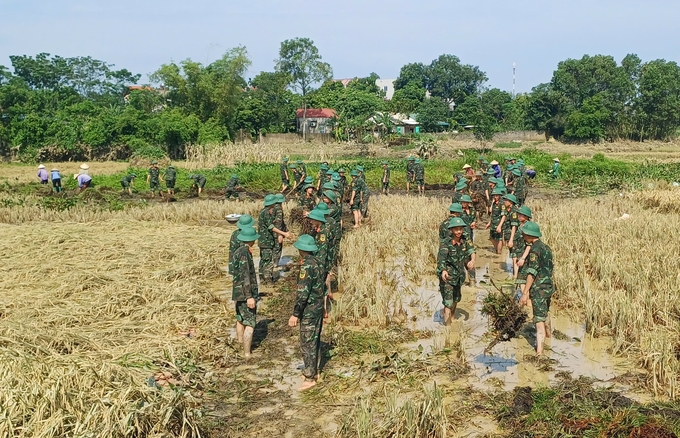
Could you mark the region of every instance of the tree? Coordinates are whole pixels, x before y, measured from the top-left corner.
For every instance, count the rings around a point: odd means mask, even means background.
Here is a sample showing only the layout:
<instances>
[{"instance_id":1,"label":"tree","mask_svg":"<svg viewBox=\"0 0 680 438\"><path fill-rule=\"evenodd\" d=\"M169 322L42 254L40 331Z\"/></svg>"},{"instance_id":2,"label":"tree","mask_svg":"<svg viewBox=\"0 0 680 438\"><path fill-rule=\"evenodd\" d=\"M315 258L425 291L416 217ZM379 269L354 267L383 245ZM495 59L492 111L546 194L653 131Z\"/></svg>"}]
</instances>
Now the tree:
<instances>
[{"instance_id":1,"label":"tree","mask_svg":"<svg viewBox=\"0 0 680 438\"><path fill-rule=\"evenodd\" d=\"M439 97L446 101L452 101L460 105L467 97L476 95L482 86L487 80L486 74L476 66L461 64L460 59L453 55L444 54L432 62L427 70L427 89L432 96Z\"/></svg>"},{"instance_id":2,"label":"tree","mask_svg":"<svg viewBox=\"0 0 680 438\"><path fill-rule=\"evenodd\" d=\"M421 87L417 82L409 82L406 86L395 91L391 101L390 102L390 107L393 112L408 114L417 110L420 105L422 104L425 99L426 91L424 87Z\"/></svg>"},{"instance_id":3,"label":"tree","mask_svg":"<svg viewBox=\"0 0 680 438\"><path fill-rule=\"evenodd\" d=\"M433 97L429 99L425 99L418 109L417 119L422 129L426 132L441 132L443 129L439 122L444 122L447 118L449 110L448 104L438 97Z\"/></svg>"},{"instance_id":4,"label":"tree","mask_svg":"<svg viewBox=\"0 0 680 438\"><path fill-rule=\"evenodd\" d=\"M564 109L565 104L562 99L562 95L554 90L550 84L540 84L532 89L527 107L527 117L529 125L538 132L544 132L547 141L551 135L558 139L564 132L564 120L566 117Z\"/></svg>"},{"instance_id":5,"label":"tree","mask_svg":"<svg viewBox=\"0 0 680 438\"><path fill-rule=\"evenodd\" d=\"M641 139L651 138L658 139L668 139L675 131L680 124L680 67L674 62L668 62L664 60L656 60L644 64L641 68L639 82L639 98L636 104L636 108L640 112L641 124L639 131Z\"/></svg>"},{"instance_id":6,"label":"tree","mask_svg":"<svg viewBox=\"0 0 680 438\"><path fill-rule=\"evenodd\" d=\"M428 83L428 78L427 67L421 63L412 63L404 65L401 69L399 77L395 80L394 84L395 92L407 87L409 84L414 83L418 87L425 89Z\"/></svg>"},{"instance_id":7,"label":"tree","mask_svg":"<svg viewBox=\"0 0 680 438\"><path fill-rule=\"evenodd\" d=\"M279 57L276 61L276 70L285 74L290 78L290 85L301 93L303 105L303 139L306 139L306 112L307 108L306 101L307 95L313 85L332 78L332 67L327 63L323 62L317 48L312 40L307 38L297 38L290 40L282 41L279 53Z\"/></svg>"}]
</instances>

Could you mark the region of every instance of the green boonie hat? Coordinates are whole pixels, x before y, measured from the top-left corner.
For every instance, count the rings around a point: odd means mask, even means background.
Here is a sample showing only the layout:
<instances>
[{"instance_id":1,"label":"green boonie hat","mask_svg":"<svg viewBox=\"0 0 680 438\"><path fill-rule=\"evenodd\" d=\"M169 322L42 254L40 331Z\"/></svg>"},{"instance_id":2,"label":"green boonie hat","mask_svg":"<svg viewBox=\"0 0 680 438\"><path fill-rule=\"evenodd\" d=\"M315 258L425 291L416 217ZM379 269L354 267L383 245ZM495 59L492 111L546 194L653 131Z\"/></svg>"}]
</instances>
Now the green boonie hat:
<instances>
[{"instance_id":1,"label":"green boonie hat","mask_svg":"<svg viewBox=\"0 0 680 438\"><path fill-rule=\"evenodd\" d=\"M297 160L297 164L302 164L302 160L298 159L300 160Z\"/></svg>"},{"instance_id":2,"label":"green boonie hat","mask_svg":"<svg viewBox=\"0 0 680 438\"><path fill-rule=\"evenodd\" d=\"M169 165L168 168L174 168L174 166L173 165Z\"/></svg>"},{"instance_id":3,"label":"green boonie hat","mask_svg":"<svg viewBox=\"0 0 680 438\"><path fill-rule=\"evenodd\" d=\"M449 208L449 212L458 213L463 213L463 209L461 204L459 203L452 203Z\"/></svg>"},{"instance_id":4,"label":"green boonie hat","mask_svg":"<svg viewBox=\"0 0 680 438\"><path fill-rule=\"evenodd\" d=\"M511 161L511 157L509 156L505 156L504 160L507 161Z\"/></svg>"},{"instance_id":5,"label":"green boonie hat","mask_svg":"<svg viewBox=\"0 0 680 438\"><path fill-rule=\"evenodd\" d=\"M517 160L517 164L522 164L522 165L524 164L524 160L520 158L520 159Z\"/></svg>"},{"instance_id":6,"label":"green boonie hat","mask_svg":"<svg viewBox=\"0 0 680 438\"><path fill-rule=\"evenodd\" d=\"M479 155L481 156L478 157L478 161L480 161L484 160L484 156Z\"/></svg>"},{"instance_id":7,"label":"green boonie hat","mask_svg":"<svg viewBox=\"0 0 680 438\"><path fill-rule=\"evenodd\" d=\"M516 176L521 176L521 171L519 169L515 168L512 170L512 174Z\"/></svg>"},{"instance_id":8,"label":"green boonie hat","mask_svg":"<svg viewBox=\"0 0 680 438\"><path fill-rule=\"evenodd\" d=\"M495 173L495 171L491 168L489 168L486 173L488 175L494 175Z\"/></svg>"},{"instance_id":9,"label":"green boonie hat","mask_svg":"<svg viewBox=\"0 0 680 438\"><path fill-rule=\"evenodd\" d=\"M336 203L337 199L337 196L334 191L327 190L323 192L323 196L327 198L333 202L334 203Z\"/></svg>"},{"instance_id":10,"label":"green boonie hat","mask_svg":"<svg viewBox=\"0 0 680 438\"><path fill-rule=\"evenodd\" d=\"M381 165L387 165L388 164L387 161L383 161L385 160L381 161Z\"/></svg>"},{"instance_id":11,"label":"green boonie hat","mask_svg":"<svg viewBox=\"0 0 680 438\"><path fill-rule=\"evenodd\" d=\"M420 159L416 159L415 162L417 164L419 164L423 161Z\"/></svg>"},{"instance_id":12,"label":"green boonie hat","mask_svg":"<svg viewBox=\"0 0 680 438\"><path fill-rule=\"evenodd\" d=\"M461 181L455 186L455 190L462 190L466 188L467 187L467 183L465 181Z\"/></svg>"},{"instance_id":13,"label":"green boonie hat","mask_svg":"<svg viewBox=\"0 0 680 438\"><path fill-rule=\"evenodd\" d=\"M350 172L350 176L356 177L358 176L358 172L355 170L353 170Z\"/></svg>"},{"instance_id":14,"label":"green boonie hat","mask_svg":"<svg viewBox=\"0 0 680 438\"><path fill-rule=\"evenodd\" d=\"M324 217L326 215L328 215L332 212L331 211L328 206L325 202L321 202L316 206L316 210L318 210L324 213Z\"/></svg>"},{"instance_id":15,"label":"green boonie hat","mask_svg":"<svg viewBox=\"0 0 680 438\"><path fill-rule=\"evenodd\" d=\"M237 235L237 239L240 241L247 242L251 242L257 240L260 236L252 226L250 227L246 227L240 230L242 231Z\"/></svg>"},{"instance_id":16,"label":"green boonie hat","mask_svg":"<svg viewBox=\"0 0 680 438\"><path fill-rule=\"evenodd\" d=\"M321 164L320 169L323 170L327 170L329 169L328 165L324 164Z\"/></svg>"},{"instance_id":17,"label":"green boonie hat","mask_svg":"<svg viewBox=\"0 0 680 438\"><path fill-rule=\"evenodd\" d=\"M327 189L332 190L336 189L336 185L335 184L331 182L326 182L328 183L323 183L325 184L321 187L324 189Z\"/></svg>"},{"instance_id":18,"label":"green boonie hat","mask_svg":"<svg viewBox=\"0 0 680 438\"><path fill-rule=\"evenodd\" d=\"M265 196L264 201L264 205L265 207L270 206L276 203L276 196L272 194L269 194Z\"/></svg>"},{"instance_id":19,"label":"green boonie hat","mask_svg":"<svg viewBox=\"0 0 680 438\"><path fill-rule=\"evenodd\" d=\"M288 162L289 160L289 158L288 157L284 157L283 160L283 162Z\"/></svg>"},{"instance_id":20,"label":"green boonie hat","mask_svg":"<svg viewBox=\"0 0 680 438\"><path fill-rule=\"evenodd\" d=\"M492 196L496 195L500 195L500 196L504 195L504 191L500 188L496 187L497 188L494 188L491 194Z\"/></svg>"},{"instance_id":21,"label":"green boonie hat","mask_svg":"<svg viewBox=\"0 0 680 438\"><path fill-rule=\"evenodd\" d=\"M310 252L314 252L318 251L318 247L317 247L314 239L311 235L303 234L296 241L293 246L298 249L303 251Z\"/></svg>"},{"instance_id":22,"label":"green boonie hat","mask_svg":"<svg viewBox=\"0 0 680 438\"><path fill-rule=\"evenodd\" d=\"M297 169L297 165L295 164L291 164L290 167L292 169Z\"/></svg>"},{"instance_id":23,"label":"green boonie hat","mask_svg":"<svg viewBox=\"0 0 680 438\"><path fill-rule=\"evenodd\" d=\"M503 198L510 201L515 204L517 203L517 199L515 195L513 194L505 194Z\"/></svg>"},{"instance_id":24,"label":"green boonie hat","mask_svg":"<svg viewBox=\"0 0 680 438\"><path fill-rule=\"evenodd\" d=\"M304 180L305 183L310 184L314 182L314 178L310 176L307 176Z\"/></svg>"},{"instance_id":25,"label":"green boonie hat","mask_svg":"<svg viewBox=\"0 0 680 438\"><path fill-rule=\"evenodd\" d=\"M310 188L315 189L317 189L313 186L315 185L310 184L306 184L303 186L303 190L306 190Z\"/></svg>"},{"instance_id":26,"label":"green boonie hat","mask_svg":"<svg viewBox=\"0 0 680 438\"><path fill-rule=\"evenodd\" d=\"M466 227L467 225L461 218L455 217L450 220L447 228Z\"/></svg>"},{"instance_id":27,"label":"green boonie hat","mask_svg":"<svg viewBox=\"0 0 680 438\"><path fill-rule=\"evenodd\" d=\"M523 206L519 208L517 212L531 219L532 218L532 214L531 210L528 206L524 205Z\"/></svg>"},{"instance_id":28,"label":"green boonie hat","mask_svg":"<svg viewBox=\"0 0 680 438\"><path fill-rule=\"evenodd\" d=\"M238 175L236 174L232 174L231 177L232 178L238 179Z\"/></svg>"},{"instance_id":29,"label":"green boonie hat","mask_svg":"<svg viewBox=\"0 0 680 438\"><path fill-rule=\"evenodd\" d=\"M151 163L152 165L156 165L157 163L156 159L155 161L154 159Z\"/></svg>"},{"instance_id":30,"label":"green boonie hat","mask_svg":"<svg viewBox=\"0 0 680 438\"><path fill-rule=\"evenodd\" d=\"M409 161L413 161L416 159L412 156L409 156L408 159Z\"/></svg>"},{"instance_id":31,"label":"green boonie hat","mask_svg":"<svg viewBox=\"0 0 680 438\"><path fill-rule=\"evenodd\" d=\"M239 219L237 223L237 227L242 230L245 228L249 227L253 227L255 223L255 221L250 215L246 214L243 214Z\"/></svg>"},{"instance_id":32,"label":"green boonie hat","mask_svg":"<svg viewBox=\"0 0 680 438\"><path fill-rule=\"evenodd\" d=\"M130 176L134 178L138 177L137 176L135 173L131 173Z\"/></svg>"},{"instance_id":33,"label":"green boonie hat","mask_svg":"<svg viewBox=\"0 0 680 438\"><path fill-rule=\"evenodd\" d=\"M356 165L356 170L359 172L363 172L364 170L363 166L359 165L357 167Z\"/></svg>"},{"instance_id":34,"label":"green boonie hat","mask_svg":"<svg viewBox=\"0 0 680 438\"><path fill-rule=\"evenodd\" d=\"M465 202L472 203L472 200L470 196L468 195L463 195L460 200L460 202Z\"/></svg>"},{"instance_id":35,"label":"green boonie hat","mask_svg":"<svg viewBox=\"0 0 680 438\"><path fill-rule=\"evenodd\" d=\"M283 194L279 193L275 195L277 204L278 203L284 203L285 201L285 196Z\"/></svg>"},{"instance_id":36,"label":"green boonie hat","mask_svg":"<svg viewBox=\"0 0 680 438\"><path fill-rule=\"evenodd\" d=\"M308 218L314 220L324 223L326 222L325 215L326 214L322 211L317 209L314 209L309 213Z\"/></svg>"},{"instance_id":37,"label":"green boonie hat","mask_svg":"<svg viewBox=\"0 0 680 438\"><path fill-rule=\"evenodd\" d=\"M528 221L523 225L522 230L523 234L528 235L534 237L539 237L539 239L542 235L540 228L538 224L534 222Z\"/></svg>"},{"instance_id":38,"label":"green boonie hat","mask_svg":"<svg viewBox=\"0 0 680 438\"><path fill-rule=\"evenodd\" d=\"M339 175L337 174L333 174L331 177L332 180L335 181L341 181L341 179Z\"/></svg>"},{"instance_id":39,"label":"green boonie hat","mask_svg":"<svg viewBox=\"0 0 680 438\"><path fill-rule=\"evenodd\" d=\"M488 166L489 162L489 161L485 159L481 162L483 162L483 164L487 164Z\"/></svg>"},{"instance_id":40,"label":"green boonie hat","mask_svg":"<svg viewBox=\"0 0 680 438\"><path fill-rule=\"evenodd\" d=\"M510 160L512 161L516 161L516 158L515 157L511 157Z\"/></svg>"},{"instance_id":41,"label":"green boonie hat","mask_svg":"<svg viewBox=\"0 0 680 438\"><path fill-rule=\"evenodd\" d=\"M192 174L189 174L187 177L187 179L191 179L196 175Z\"/></svg>"},{"instance_id":42,"label":"green boonie hat","mask_svg":"<svg viewBox=\"0 0 680 438\"><path fill-rule=\"evenodd\" d=\"M344 173L346 172L344 168L340 168L338 172L339 173Z\"/></svg>"}]
</instances>

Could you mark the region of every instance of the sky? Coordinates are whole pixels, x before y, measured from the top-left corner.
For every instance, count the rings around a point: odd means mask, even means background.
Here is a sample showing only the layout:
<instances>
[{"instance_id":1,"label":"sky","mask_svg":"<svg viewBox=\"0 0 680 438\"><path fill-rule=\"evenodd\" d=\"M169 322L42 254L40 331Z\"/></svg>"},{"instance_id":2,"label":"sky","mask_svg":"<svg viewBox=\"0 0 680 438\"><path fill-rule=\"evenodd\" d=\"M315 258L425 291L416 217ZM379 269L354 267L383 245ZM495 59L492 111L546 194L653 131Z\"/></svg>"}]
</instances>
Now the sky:
<instances>
[{"instance_id":1,"label":"sky","mask_svg":"<svg viewBox=\"0 0 680 438\"><path fill-rule=\"evenodd\" d=\"M516 91L526 92L539 83L548 82L559 61L599 54L611 55L619 62L627 53L636 53L644 61L662 58L671 61L680 62L680 25L680 4L673 0L568 0L564 1L516 0L459 1L455 0L347 0L340 2L289 0L135 0L0 0L0 65L11 66L9 55L33 55L44 52L65 57L90 56L143 75L141 82L148 82L147 76L163 64L188 58L206 64L220 57L227 49L242 45L247 48L252 65L246 76L250 79L262 71L273 71L281 41L297 37L311 37L325 61L332 65L335 78L362 77L374 72L382 78L396 78L403 64L414 62L429 63L443 53L457 55L463 63L478 66L488 74L488 86L512 91L512 64L516 63Z\"/></svg>"}]
</instances>

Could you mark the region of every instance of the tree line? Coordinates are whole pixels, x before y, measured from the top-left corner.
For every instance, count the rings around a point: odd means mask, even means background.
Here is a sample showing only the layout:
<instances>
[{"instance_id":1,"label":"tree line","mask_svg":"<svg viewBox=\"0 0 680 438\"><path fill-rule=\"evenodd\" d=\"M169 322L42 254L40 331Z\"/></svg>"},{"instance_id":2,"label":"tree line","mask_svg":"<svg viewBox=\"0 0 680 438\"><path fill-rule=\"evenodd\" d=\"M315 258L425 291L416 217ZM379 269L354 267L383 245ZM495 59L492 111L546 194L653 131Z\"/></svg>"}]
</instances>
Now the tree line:
<instances>
[{"instance_id":1,"label":"tree line","mask_svg":"<svg viewBox=\"0 0 680 438\"><path fill-rule=\"evenodd\" d=\"M296 131L295 113L298 108L333 108L337 113L331 129L338 139L368 140L374 132L391 133L389 113L413 114L425 133L468 126L478 138L489 139L497 132L512 130L535 130L568 142L594 142L626 139L641 141L650 139L665 140L674 137L680 123L680 66L664 60L643 61L636 55L627 55L619 64L612 56L598 55L560 61L550 82L535 86L531 92L514 96L503 90L487 87L487 74L477 66L465 64L456 56L443 54L429 64L411 63L402 67L394 85L395 91L391 100L385 100L384 92L376 84L377 74L354 78L346 84L333 80L332 68L322 58L313 42L305 37L282 41L273 72L262 72L250 80L244 77L251 63L245 46L230 49L219 59L207 66L189 59L162 65L150 77L150 85L137 86L141 76L90 57L64 58L43 53L33 56L11 56L11 69L0 65L0 155L30 160L58 160L104 158L123 159L132 156L183 158L185 145L233 141L239 132L254 136Z\"/></svg>"}]
</instances>

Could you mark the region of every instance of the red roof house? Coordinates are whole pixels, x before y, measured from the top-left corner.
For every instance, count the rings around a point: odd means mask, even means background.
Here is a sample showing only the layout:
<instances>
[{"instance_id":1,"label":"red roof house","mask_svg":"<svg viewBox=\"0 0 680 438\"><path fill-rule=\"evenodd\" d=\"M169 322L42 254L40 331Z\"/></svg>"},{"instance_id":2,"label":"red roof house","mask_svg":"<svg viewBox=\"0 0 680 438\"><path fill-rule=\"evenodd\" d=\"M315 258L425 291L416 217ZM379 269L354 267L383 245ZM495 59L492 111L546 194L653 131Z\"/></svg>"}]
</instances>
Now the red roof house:
<instances>
[{"instance_id":1,"label":"red roof house","mask_svg":"<svg viewBox=\"0 0 680 438\"><path fill-rule=\"evenodd\" d=\"M331 132L331 125L327 122L336 117L335 110L327 108L307 108L306 113L306 118L304 117L305 113L304 109L298 109L296 112L297 126L298 132L303 132L303 126L306 133L313 133L326 134Z\"/></svg>"}]
</instances>

